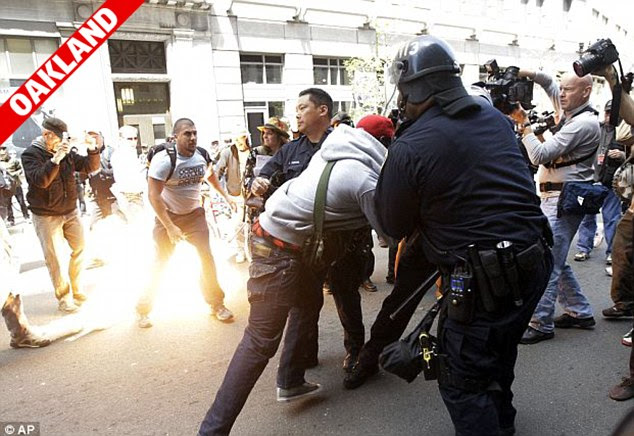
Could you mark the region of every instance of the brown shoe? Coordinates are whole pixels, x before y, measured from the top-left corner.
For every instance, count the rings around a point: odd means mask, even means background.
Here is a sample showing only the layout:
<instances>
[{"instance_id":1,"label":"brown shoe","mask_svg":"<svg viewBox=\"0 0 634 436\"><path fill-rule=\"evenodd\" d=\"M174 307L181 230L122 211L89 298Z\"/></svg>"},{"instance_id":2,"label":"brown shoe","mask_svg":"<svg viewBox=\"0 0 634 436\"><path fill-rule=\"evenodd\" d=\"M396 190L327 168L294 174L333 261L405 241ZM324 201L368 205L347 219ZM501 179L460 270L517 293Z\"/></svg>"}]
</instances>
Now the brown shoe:
<instances>
[{"instance_id":1,"label":"brown shoe","mask_svg":"<svg viewBox=\"0 0 634 436\"><path fill-rule=\"evenodd\" d=\"M621 383L611 388L609 392L609 397L614 400L619 401L624 401L630 399L634 397L634 378L627 377L622 379Z\"/></svg>"}]
</instances>

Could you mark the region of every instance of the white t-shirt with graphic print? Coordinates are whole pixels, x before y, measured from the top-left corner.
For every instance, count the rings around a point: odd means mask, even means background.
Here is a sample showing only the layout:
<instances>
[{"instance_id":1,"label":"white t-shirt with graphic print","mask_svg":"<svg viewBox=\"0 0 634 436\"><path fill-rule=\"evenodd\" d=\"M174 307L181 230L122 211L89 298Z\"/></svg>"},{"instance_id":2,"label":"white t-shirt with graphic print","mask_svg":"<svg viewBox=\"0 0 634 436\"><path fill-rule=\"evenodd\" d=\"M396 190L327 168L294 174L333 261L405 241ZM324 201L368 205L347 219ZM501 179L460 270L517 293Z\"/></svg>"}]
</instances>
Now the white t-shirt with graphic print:
<instances>
[{"instance_id":1,"label":"white t-shirt with graphic print","mask_svg":"<svg viewBox=\"0 0 634 436\"><path fill-rule=\"evenodd\" d=\"M161 196L168 210L173 213L181 215L189 213L200 206L200 201L201 183L206 172L207 167L207 163L204 157L197 151L190 158L177 153L176 165L173 173L169 180L167 180L171 166L169 156L164 149L152 158L147 176L158 180L166 182Z\"/></svg>"}]
</instances>

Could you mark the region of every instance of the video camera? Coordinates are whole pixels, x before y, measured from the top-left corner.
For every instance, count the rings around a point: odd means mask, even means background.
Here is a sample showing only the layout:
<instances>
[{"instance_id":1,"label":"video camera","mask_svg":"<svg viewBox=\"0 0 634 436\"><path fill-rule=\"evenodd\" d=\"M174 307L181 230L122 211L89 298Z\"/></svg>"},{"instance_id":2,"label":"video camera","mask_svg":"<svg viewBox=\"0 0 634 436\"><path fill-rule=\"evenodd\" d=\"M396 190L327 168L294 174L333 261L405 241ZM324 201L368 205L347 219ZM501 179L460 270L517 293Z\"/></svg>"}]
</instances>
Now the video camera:
<instances>
[{"instance_id":1,"label":"video camera","mask_svg":"<svg viewBox=\"0 0 634 436\"><path fill-rule=\"evenodd\" d=\"M490 94L495 107L503 113L509 115L520 105L526 110L532 109L533 87L533 82L526 78L518 78L519 68L515 66L509 66L502 72L494 58L484 64L488 74L487 80L484 84L484 86Z\"/></svg>"},{"instance_id":2,"label":"video camera","mask_svg":"<svg viewBox=\"0 0 634 436\"><path fill-rule=\"evenodd\" d=\"M619 54L616 48L610 39L608 38L596 41L596 42L588 47L581 56L581 58L573 62L573 68L578 77L582 77L588 74L591 74L599 69L607 66L619 60Z\"/></svg>"},{"instance_id":3,"label":"video camera","mask_svg":"<svg viewBox=\"0 0 634 436\"><path fill-rule=\"evenodd\" d=\"M531 110L528 114L528 119L532 126L533 133L536 135L540 135L549 130L552 134L552 129L556 126L556 122L554 116L554 111L549 112L545 111L540 114L538 112Z\"/></svg>"}]
</instances>

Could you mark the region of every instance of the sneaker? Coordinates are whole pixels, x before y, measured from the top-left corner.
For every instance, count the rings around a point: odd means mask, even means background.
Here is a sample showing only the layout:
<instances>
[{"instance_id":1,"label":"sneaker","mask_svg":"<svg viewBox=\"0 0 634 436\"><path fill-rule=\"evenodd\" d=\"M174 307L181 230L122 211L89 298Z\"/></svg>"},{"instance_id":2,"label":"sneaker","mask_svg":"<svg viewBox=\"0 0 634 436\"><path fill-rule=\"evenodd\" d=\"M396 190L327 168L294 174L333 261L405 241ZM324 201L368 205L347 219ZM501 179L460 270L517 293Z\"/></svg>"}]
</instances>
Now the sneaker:
<instances>
[{"instance_id":1,"label":"sneaker","mask_svg":"<svg viewBox=\"0 0 634 436\"><path fill-rule=\"evenodd\" d=\"M138 320L137 323L139 328L149 328L153 326L148 314L139 314Z\"/></svg>"},{"instance_id":2,"label":"sneaker","mask_svg":"<svg viewBox=\"0 0 634 436\"><path fill-rule=\"evenodd\" d=\"M73 294L73 300L75 305L80 306L87 300L87 296L85 294L78 292Z\"/></svg>"},{"instance_id":3,"label":"sneaker","mask_svg":"<svg viewBox=\"0 0 634 436\"><path fill-rule=\"evenodd\" d=\"M305 382L301 385L296 387L285 389L277 387L277 402L289 402L293 401L312 395L316 393L321 389L321 385L316 383Z\"/></svg>"},{"instance_id":4,"label":"sneaker","mask_svg":"<svg viewBox=\"0 0 634 436\"><path fill-rule=\"evenodd\" d=\"M632 345L632 334L634 329L630 329L622 338L621 343L625 346L631 347Z\"/></svg>"},{"instance_id":5,"label":"sneaker","mask_svg":"<svg viewBox=\"0 0 634 436\"><path fill-rule=\"evenodd\" d=\"M613 270L611 265L605 268L606 275L612 277L613 274Z\"/></svg>"},{"instance_id":6,"label":"sneaker","mask_svg":"<svg viewBox=\"0 0 634 436\"><path fill-rule=\"evenodd\" d=\"M593 317L585 318L577 318L565 313L560 316L554 319L554 323L555 327L560 328L572 328L589 329L594 327L596 323Z\"/></svg>"},{"instance_id":7,"label":"sneaker","mask_svg":"<svg viewBox=\"0 0 634 436\"><path fill-rule=\"evenodd\" d=\"M223 305L221 305L211 309L211 315L215 317L219 321L227 323L232 322L234 317L233 313Z\"/></svg>"},{"instance_id":8,"label":"sneaker","mask_svg":"<svg viewBox=\"0 0 634 436\"><path fill-rule=\"evenodd\" d=\"M611 388L609 392L609 397L614 400L618 401L622 401L627 400L634 397L634 378L623 378L621 382L617 385Z\"/></svg>"},{"instance_id":9,"label":"sneaker","mask_svg":"<svg viewBox=\"0 0 634 436\"><path fill-rule=\"evenodd\" d=\"M580 262L582 262L587 260L590 258L590 254L585 252L579 252L574 255L574 260Z\"/></svg>"},{"instance_id":10,"label":"sneaker","mask_svg":"<svg viewBox=\"0 0 634 436\"><path fill-rule=\"evenodd\" d=\"M368 292L377 292L378 289L377 288L375 284L368 278L368 279L364 281L361 285L362 288Z\"/></svg>"},{"instance_id":11,"label":"sneaker","mask_svg":"<svg viewBox=\"0 0 634 436\"><path fill-rule=\"evenodd\" d=\"M554 337L554 332L547 332L549 333L542 332L529 326L525 332L520 340L520 344L535 344L539 342L551 339Z\"/></svg>"},{"instance_id":12,"label":"sneaker","mask_svg":"<svg viewBox=\"0 0 634 436\"><path fill-rule=\"evenodd\" d=\"M241 253L236 254L235 259L235 261L237 264L244 263L246 260L245 254L243 252L239 252Z\"/></svg>"},{"instance_id":13,"label":"sneaker","mask_svg":"<svg viewBox=\"0 0 634 436\"><path fill-rule=\"evenodd\" d=\"M71 313L76 312L79 308L70 298L64 297L63 299L58 302L58 310L65 313Z\"/></svg>"},{"instance_id":14,"label":"sneaker","mask_svg":"<svg viewBox=\"0 0 634 436\"><path fill-rule=\"evenodd\" d=\"M365 383L369 378L376 374L379 370L378 365L373 365L369 366L360 364L356 364L350 373L346 375L343 382L344 388L350 390L355 389L359 387Z\"/></svg>"},{"instance_id":15,"label":"sneaker","mask_svg":"<svg viewBox=\"0 0 634 436\"><path fill-rule=\"evenodd\" d=\"M612 265L612 257L610 253L606 258L606 265Z\"/></svg>"},{"instance_id":16,"label":"sneaker","mask_svg":"<svg viewBox=\"0 0 634 436\"><path fill-rule=\"evenodd\" d=\"M601 245L601 244L603 240L603 235L601 231L600 230L596 232L593 241L593 247L596 248Z\"/></svg>"},{"instance_id":17,"label":"sneaker","mask_svg":"<svg viewBox=\"0 0 634 436\"><path fill-rule=\"evenodd\" d=\"M602 315L607 318L613 318L630 317L634 315L634 312L630 309L622 309L615 305L602 311Z\"/></svg>"},{"instance_id":18,"label":"sneaker","mask_svg":"<svg viewBox=\"0 0 634 436\"><path fill-rule=\"evenodd\" d=\"M51 341L47 339L28 334L20 338L11 338L10 345L11 347L16 349L21 348L39 348L44 347L50 345Z\"/></svg>"}]
</instances>

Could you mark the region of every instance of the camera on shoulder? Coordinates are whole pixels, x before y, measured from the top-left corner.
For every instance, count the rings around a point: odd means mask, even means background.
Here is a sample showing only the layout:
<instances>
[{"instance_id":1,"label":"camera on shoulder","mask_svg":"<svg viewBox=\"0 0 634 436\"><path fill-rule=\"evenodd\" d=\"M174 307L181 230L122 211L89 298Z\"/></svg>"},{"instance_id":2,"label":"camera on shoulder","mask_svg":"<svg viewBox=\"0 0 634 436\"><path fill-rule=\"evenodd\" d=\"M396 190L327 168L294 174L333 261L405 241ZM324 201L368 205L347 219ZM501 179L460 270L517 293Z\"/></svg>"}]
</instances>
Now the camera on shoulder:
<instances>
[{"instance_id":1,"label":"camera on shoulder","mask_svg":"<svg viewBox=\"0 0 634 436\"><path fill-rule=\"evenodd\" d=\"M519 67L514 66L510 66L502 70L498 65L496 60L492 59L485 63L484 66L488 74L487 81L483 84L491 96L493 104L498 110L507 115L511 114L519 105L526 110L534 108L532 104L533 94L533 84L535 83L527 78L519 78Z\"/></svg>"}]
</instances>

